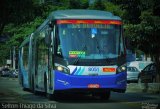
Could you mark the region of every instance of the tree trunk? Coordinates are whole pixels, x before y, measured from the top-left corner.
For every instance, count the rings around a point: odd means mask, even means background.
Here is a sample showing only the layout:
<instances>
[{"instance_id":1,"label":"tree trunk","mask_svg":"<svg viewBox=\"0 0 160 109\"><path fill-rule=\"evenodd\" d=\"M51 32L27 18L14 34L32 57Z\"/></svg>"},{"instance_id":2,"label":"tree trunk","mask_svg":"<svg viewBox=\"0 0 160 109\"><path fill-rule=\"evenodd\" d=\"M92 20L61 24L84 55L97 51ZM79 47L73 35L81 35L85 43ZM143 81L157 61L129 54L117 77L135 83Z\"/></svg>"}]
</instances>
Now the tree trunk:
<instances>
[{"instance_id":1,"label":"tree trunk","mask_svg":"<svg viewBox=\"0 0 160 109\"><path fill-rule=\"evenodd\" d=\"M160 54L157 54L155 57L156 69L157 69L156 82L160 82Z\"/></svg>"},{"instance_id":2,"label":"tree trunk","mask_svg":"<svg viewBox=\"0 0 160 109\"><path fill-rule=\"evenodd\" d=\"M5 23L1 23L0 28L0 35L1 35L5 26Z\"/></svg>"}]
</instances>

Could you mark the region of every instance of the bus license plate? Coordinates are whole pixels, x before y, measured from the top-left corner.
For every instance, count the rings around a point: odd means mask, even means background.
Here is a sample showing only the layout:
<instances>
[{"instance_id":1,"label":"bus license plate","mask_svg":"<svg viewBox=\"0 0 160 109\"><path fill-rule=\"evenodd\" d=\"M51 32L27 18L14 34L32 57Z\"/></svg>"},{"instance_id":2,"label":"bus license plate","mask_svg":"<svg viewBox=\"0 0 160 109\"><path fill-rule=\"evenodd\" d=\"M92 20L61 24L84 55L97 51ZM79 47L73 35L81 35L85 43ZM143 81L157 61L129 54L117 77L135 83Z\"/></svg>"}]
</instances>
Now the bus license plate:
<instances>
[{"instance_id":1,"label":"bus license plate","mask_svg":"<svg viewBox=\"0 0 160 109\"><path fill-rule=\"evenodd\" d=\"M100 88L100 85L98 84L88 84L88 88Z\"/></svg>"}]
</instances>

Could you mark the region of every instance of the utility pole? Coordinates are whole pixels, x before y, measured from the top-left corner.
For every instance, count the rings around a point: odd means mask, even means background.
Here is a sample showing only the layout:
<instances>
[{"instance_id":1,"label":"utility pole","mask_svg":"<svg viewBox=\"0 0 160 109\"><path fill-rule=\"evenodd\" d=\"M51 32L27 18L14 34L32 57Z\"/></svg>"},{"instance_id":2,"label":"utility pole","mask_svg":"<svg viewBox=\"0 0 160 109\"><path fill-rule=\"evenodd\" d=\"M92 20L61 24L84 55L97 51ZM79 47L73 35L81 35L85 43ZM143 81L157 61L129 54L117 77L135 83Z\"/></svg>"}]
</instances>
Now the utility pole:
<instances>
[{"instance_id":1,"label":"utility pole","mask_svg":"<svg viewBox=\"0 0 160 109\"><path fill-rule=\"evenodd\" d=\"M16 56L15 49L15 45L13 48L13 56L12 60L13 62L13 66L12 66L14 70L16 65L14 64L16 64L15 60L16 62Z\"/></svg>"}]
</instances>

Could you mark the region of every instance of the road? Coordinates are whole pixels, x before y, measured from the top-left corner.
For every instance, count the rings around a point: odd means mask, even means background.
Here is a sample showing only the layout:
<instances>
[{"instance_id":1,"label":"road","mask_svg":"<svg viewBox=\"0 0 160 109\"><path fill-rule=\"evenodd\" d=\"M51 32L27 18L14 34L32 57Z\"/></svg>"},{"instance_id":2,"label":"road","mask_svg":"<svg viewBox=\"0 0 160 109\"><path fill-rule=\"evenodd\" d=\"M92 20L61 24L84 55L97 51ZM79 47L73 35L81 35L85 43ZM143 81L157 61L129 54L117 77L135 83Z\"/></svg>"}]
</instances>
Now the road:
<instances>
[{"instance_id":1,"label":"road","mask_svg":"<svg viewBox=\"0 0 160 109\"><path fill-rule=\"evenodd\" d=\"M60 109L160 109L160 94L143 93L134 91L128 91L125 93L111 93L111 97L110 100L103 101L98 98L99 97L94 97L83 95L61 95L58 99L57 101L49 101L43 94L35 95L30 92L23 91L18 82L18 79L0 77L0 109L6 109L10 108L14 109L18 108L25 109L30 108L34 109L38 108L49 109L55 109L53 108Z\"/></svg>"}]
</instances>

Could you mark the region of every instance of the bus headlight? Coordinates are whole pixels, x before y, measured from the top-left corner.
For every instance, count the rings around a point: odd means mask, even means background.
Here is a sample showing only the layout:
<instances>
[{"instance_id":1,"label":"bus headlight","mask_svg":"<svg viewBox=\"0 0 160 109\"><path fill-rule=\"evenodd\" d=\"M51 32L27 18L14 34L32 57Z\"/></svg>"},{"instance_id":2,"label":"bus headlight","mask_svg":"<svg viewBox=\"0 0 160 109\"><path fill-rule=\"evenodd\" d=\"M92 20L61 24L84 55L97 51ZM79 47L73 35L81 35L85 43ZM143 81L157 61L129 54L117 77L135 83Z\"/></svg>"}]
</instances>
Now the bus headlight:
<instances>
[{"instance_id":1,"label":"bus headlight","mask_svg":"<svg viewBox=\"0 0 160 109\"><path fill-rule=\"evenodd\" d=\"M57 70L65 73L68 74L70 73L70 71L68 67L55 63L55 70Z\"/></svg>"},{"instance_id":2,"label":"bus headlight","mask_svg":"<svg viewBox=\"0 0 160 109\"><path fill-rule=\"evenodd\" d=\"M117 68L117 73L116 71L117 74L122 72L126 72L127 68L126 64L124 64L122 65Z\"/></svg>"}]
</instances>

